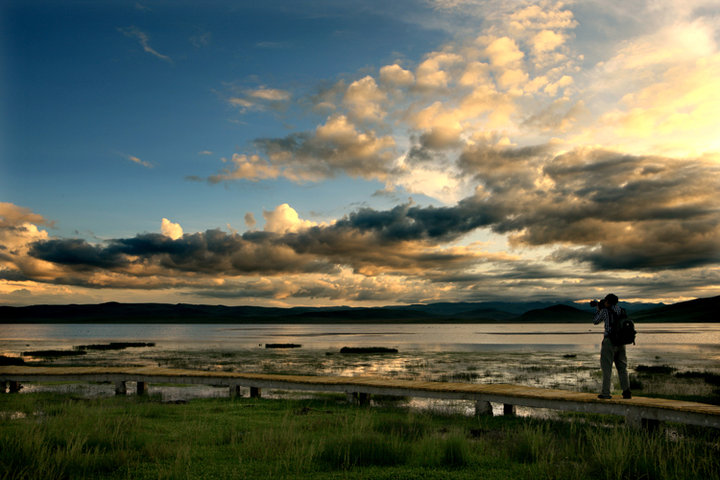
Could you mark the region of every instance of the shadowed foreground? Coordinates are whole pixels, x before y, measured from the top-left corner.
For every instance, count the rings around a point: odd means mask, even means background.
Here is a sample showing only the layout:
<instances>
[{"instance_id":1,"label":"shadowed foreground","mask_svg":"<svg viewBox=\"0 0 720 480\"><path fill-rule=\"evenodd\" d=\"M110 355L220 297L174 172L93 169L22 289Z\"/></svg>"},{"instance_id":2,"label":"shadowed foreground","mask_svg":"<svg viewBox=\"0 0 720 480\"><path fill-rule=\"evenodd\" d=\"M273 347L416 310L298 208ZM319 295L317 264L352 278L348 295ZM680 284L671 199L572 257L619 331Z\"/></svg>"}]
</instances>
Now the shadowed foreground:
<instances>
[{"instance_id":1,"label":"shadowed foreground","mask_svg":"<svg viewBox=\"0 0 720 480\"><path fill-rule=\"evenodd\" d=\"M164 404L152 396L125 396L96 399L84 399L56 394L0 395L0 478L26 479L87 478L308 478L315 479L354 478L521 479L552 478L562 479L631 478L675 479L719 478L720 474L720 447L715 430L681 425L652 431L629 429L616 417L586 415L576 418L574 413L562 420L546 421L513 417L465 416L439 412L418 412L389 405L373 408L351 406L342 395L327 395L317 400L269 400L253 398L205 399L179 404Z\"/></svg>"}]
</instances>

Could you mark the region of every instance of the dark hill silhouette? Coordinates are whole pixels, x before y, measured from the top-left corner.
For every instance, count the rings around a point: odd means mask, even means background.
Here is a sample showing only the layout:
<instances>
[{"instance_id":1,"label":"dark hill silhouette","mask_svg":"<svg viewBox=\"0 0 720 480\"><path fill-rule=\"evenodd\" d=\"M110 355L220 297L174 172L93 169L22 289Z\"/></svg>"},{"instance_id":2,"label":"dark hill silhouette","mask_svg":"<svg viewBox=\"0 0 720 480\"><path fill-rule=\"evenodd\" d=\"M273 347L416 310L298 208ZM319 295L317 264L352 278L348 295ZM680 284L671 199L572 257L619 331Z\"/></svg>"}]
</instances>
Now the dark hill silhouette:
<instances>
[{"instance_id":1,"label":"dark hill silhouette","mask_svg":"<svg viewBox=\"0 0 720 480\"><path fill-rule=\"evenodd\" d=\"M720 321L720 296L704 298L667 305L638 311L637 313L630 313L634 321L643 322L716 322Z\"/></svg>"},{"instance_id":2,"label":"dark hill silhouette","mask_svg":"<svg viewBox=\"0 0 720 480\"><path fill-rule=\"evenodd\" d=\"M592 315L587 312L571 306L560 304L541 309L537 309L531 310L521 315L518 320L524 323L586 323L590 321Z\"/></svg>"},{"instance_id":3,"label":"dark hill silhouette","mask_svg":"<svg viewBox=\"0 0 720 480\"><path fill-rule=\"evenodd\" d=\"M0 306L0 323L356 323L490 323L517 322L522 323L589 322L595 310L588 306L581 309L570 302L541 303L535 302L438 303L434 304L366 308L360 307L304 307L286 308L239 306L145 303L125 303L110 302L101 304L79 305L37 305L21 307ZM647 304L623 304L635 322L718 322L719 296L674 304L645 308Z\"/></svg>"}]
</instances>

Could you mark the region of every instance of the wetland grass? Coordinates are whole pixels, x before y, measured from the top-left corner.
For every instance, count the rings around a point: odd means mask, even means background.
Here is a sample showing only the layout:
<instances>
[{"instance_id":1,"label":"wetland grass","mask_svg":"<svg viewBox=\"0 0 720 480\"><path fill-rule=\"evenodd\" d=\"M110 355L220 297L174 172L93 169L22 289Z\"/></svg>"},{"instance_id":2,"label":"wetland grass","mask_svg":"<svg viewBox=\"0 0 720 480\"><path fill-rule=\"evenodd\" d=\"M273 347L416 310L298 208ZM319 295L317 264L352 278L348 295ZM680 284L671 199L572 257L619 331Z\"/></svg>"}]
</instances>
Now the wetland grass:
<instances>
[{"instance_id":1,"label":"wetland grass","mask_svg":"<svg viewBox=\"0 0 720 480\"><path fill-rule=\"evenodd\" d=\"M557 421L507 417L472 417L455 414L426 412L396 407L357 407L346 404L341 396L326 396L311 400L230 399L200 399L181 404L167 404L154 397L116 397L87 399L57 394L0 395L0 479L63 478L384 478L493 479L508 478L607 479L638 478L671 479L720 478L720 443L717 431L673 425L672 436L664 428L651 432L630 429L613 417L592 417L577 415Z\"/></svg>"},{"instance_id":2,"label":"wetland grass","mask_svg":"<svg viewBox=\"0 0 720 480\"><path fill-rule=\"evenodd\" d=\"M717 373L706 371L693 371L677 372L676 368L665 365L655 366L637 365L635 372L630 374L630 386L632 391L644 395L699 402L720 405L720 377Z\"/></svg>"}]
</instances>

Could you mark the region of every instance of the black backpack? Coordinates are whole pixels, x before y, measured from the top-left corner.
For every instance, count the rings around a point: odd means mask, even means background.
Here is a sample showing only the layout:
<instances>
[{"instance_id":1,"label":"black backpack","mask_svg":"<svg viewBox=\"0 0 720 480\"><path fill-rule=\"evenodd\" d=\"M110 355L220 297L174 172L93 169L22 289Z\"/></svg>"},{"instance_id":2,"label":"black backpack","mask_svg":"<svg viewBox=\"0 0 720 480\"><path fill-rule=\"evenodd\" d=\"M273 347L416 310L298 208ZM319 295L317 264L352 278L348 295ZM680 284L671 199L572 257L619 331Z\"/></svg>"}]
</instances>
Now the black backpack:
<instances>
[{"instance_id":1,"label":"black backpack","mask_svg":"<svg viewBox=\"0 0 720 480\"><path fill-rule=\"evenodd\" d=\"M635 344L635 340L637 333L635 329L634 322L628 318L626 311L622 308L619 316L612 307L607 309L609 315L610 323L610 332L609 337L613 345L617 346L631 344Z\"/></svg>"}]
</instances>

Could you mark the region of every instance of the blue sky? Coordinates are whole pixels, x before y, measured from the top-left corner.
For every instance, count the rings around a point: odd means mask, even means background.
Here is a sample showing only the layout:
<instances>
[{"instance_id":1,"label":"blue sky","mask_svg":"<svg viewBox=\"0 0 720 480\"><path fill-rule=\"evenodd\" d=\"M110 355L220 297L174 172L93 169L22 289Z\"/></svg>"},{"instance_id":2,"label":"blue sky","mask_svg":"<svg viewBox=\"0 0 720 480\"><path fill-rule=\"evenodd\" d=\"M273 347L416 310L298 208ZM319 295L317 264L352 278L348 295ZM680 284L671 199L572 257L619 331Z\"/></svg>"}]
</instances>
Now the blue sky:
<instances>
[{"instance_id":1,"label":"blue sky","mask_svg":"<svg viewBox=\"0 0 720 480\"><path fill-rule=\"evenodd\" d=\"M672 301L720 294L720 217L716 200L720 184L716 111L720 108L720 9L715 1L597 2L422 0L343 2L326 1L214 2L167 1L54 2L29 0L3 2L1 20L0 302L8 304L140 301L277 305L380 304L525 298L589 298L613 291L625 299Z\"/></svg>"},{"instance_id":2,"label":"blue sky","mask_svg":"<svg viewBox=\"0 0 720 480\"><path fill-rule=\"evenodd\" d=\"M10 182L2 187L15 200L54 219L61 233L68 236L77 230L103 236L129 234L154 228L157 218L143 221L139 212L178 216L188 211L190 226L199 230L217 226L193 219L207 215L224 223L241 221L247 208L256 212L287 201L277 192L298 189L293 184L229 186L224 194L185 181L185 176L209 174L218 169L219 159L251 148L253 139L313 127L324 119L303 106L284 105L275 110L234 107L227 100L245 91L269 86L301 96L314 95L323 83L351 77L383 57L392 60L395 31L408 33L401 43L420 53L432 38L440 40L445 34L410 25L364 8L341 10L324 8L317 3L254 6L177 7L174 2L148 6L116 2L104 7L89 7L87 2L48 5L20 2L8 11L6 44L9 108L6 149L4 169ZM345 185L339 189L349 195L349 202L365 201L367 190L378 187ZM310 187L315 195L337 195L338 189L330 185L327 193L318 185L305 185L294 195L302 199ZM127 162L129 157L141 159L148 167ZM371 25L374 35L364 34ZM299 208L312 209L307 202Z\"/></svg>"}]
</instances>

